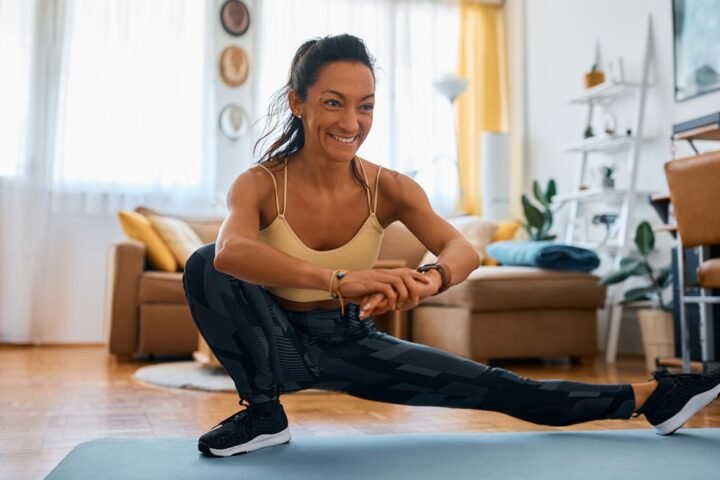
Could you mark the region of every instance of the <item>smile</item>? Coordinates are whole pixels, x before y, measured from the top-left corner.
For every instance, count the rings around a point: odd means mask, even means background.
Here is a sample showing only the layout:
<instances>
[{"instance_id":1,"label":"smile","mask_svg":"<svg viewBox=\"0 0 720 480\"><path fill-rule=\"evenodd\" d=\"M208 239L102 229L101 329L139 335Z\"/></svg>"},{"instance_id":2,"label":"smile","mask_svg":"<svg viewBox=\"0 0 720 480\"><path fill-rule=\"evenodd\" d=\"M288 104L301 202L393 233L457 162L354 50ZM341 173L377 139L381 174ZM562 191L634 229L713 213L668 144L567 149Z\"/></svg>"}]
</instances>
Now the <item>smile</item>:
<instances>
[{"instance_id":1,"label":"smile","mask_svg":"<svg viewBox=\"0 0 720 480\"><path fill-rule=\"evenodd\" d=\"M334 135L330 134L331 137L335 140L341 143L348 144L350 144L354 142L357 137L358 136L348 137L341 137Z\"/></svg>"}]
</instances>

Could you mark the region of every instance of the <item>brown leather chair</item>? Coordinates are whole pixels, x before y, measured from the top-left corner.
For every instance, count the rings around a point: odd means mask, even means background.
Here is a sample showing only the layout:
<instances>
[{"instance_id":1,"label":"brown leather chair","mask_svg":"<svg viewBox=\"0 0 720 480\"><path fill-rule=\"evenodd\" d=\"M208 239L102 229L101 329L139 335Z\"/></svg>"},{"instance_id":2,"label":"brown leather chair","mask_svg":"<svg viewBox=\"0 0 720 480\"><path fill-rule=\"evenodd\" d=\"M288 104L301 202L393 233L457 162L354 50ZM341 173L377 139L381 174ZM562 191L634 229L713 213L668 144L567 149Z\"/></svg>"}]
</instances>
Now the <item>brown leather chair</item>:
<instances>
[{"instance_id":1,"label":"brown leather chair","mask_svg":"<svg viewBox=\"0 0 720 480\"><path fill-rule=\"evenodd\" d=\"M720 150L695 156L670 161L665 164L665 171L669 188L672 206L677 223L677 254L679 277L679 297L681 329L681 347L684 372L689 372L690 348L688 324L685 308L687 304L698 304L700 311L701 343L703 347L703 360L707 360L707 304L720 303L720 296L711 296L708 289L720 288L720 258L703 259L704 246L720 244L720 215L716 212L720 201ZM700 266L697 270L696 286L700 288L701 296L685 297L686 283L684 265L684 248L698 248Z\"/></svg>"}]
</instances>

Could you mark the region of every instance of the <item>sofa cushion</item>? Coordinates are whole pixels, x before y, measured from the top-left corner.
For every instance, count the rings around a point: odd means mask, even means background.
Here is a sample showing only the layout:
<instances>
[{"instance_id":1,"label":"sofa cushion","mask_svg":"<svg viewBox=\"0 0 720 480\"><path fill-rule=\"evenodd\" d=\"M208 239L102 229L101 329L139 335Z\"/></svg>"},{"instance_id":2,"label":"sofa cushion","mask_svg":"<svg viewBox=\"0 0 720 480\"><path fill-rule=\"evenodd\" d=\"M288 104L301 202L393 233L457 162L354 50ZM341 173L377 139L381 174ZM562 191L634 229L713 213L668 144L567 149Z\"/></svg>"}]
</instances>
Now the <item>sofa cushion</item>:
<instances>
[{"instance_id":1,"label":"sofa cushion","mask_svg":"<svg viewBox=\"0 0 720 480\"><path fill-rule=\"evenodd\" d=\"M149 219L141 213L121 210L117 214L120 225L123 231L128 237L141 242L145 245L149 262L154 269L167 272L173 272L177 270L178 266L174 256L162 239L154 229Z\"/></svg>"},{"instance_id":2,"label":"sofa cushion","mask_svg":"<svg viewBox=\"0 0 720 480\"><path fill-rule=\"evenodd\" d=\"M177 262L180 270L183 270L187 260L193 252L203 246L204 244L195 231L184 221L178 218L156 215L150 215L149 218L153 227L171 251Z\"/></svg>"},{"instance_id":3,"label":"sofa cushion","mask_svg":"<svg viewBox=\"0 0 720 480\"><path fill-rule=\"evenodd\" d=\"M485 220L477 216L462 216L448 219L448 222L460 232L476 251L482 264L487 255L485 249L491 242L497 227L497 223ZM430 252L427 252L420 264L432 263L437 261L437 257Z\"/></svg>"},{"instance_id":4,"label":"sofa cushion","mask_svg":"<svg viewBox=\"0 0 720 480\"><path fill-rule=\"evenodd\" d=\"M530 267L492 266L484 266L477 269L463 282L438 295L425 299L424 304L442 305L462 307L474 311L493 311L543 309L593 309L603 307L605 300L605 288L597 285L597 277L586 273L553 271Z\"/></svg>"},{"instance_id":5,"label":"sofa cushion","mask_svg":"<svg viewBox=\"0 0 720 480\"><path fill-rule=\"evenodd\" d=\"M173 304L185 304L186 301L182 284L182 273L178 272L169 272L145 271L141 276L139 284L138 300L140 304L156 303Z\"/></svg>"}]
</instances>

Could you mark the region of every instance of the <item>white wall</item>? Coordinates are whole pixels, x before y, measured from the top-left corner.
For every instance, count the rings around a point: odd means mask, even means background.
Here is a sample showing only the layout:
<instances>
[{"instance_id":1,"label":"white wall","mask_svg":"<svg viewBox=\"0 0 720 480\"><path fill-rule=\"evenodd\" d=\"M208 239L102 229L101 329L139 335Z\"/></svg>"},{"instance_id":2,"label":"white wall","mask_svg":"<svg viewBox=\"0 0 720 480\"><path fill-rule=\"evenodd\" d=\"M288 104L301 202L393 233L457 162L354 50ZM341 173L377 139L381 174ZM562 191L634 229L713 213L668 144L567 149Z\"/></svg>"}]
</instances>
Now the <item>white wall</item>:
<instances>
[{"instance_id":1,"label":"white wall","mask_svg":"<svg viewBox=\"0 0 720 480\"><path fill-rule=\"evenodd\" d=\"M638 188L666 191L662 164L669 159L669 140L671 124L717 111L720 107L720 91L676 104L673 95L672 18L670 1L646 0L625 1L619 0L533 0L525 2L526 48L526 70L527 154L528 178L547 179L551 177L557 179L561 191L568 191L572 186L576 155L559 153L561 146L582 138L586 112L584 107L569 105L566 100L582 90L582 74L592 65L596 40L601 44L603 67L607 67L607 61L623 56L627 80L639 80L648 14L653 16L655 56L652 79L653 85L648 94L646 133L655 136L656 141L642 151ZM621 128L632 125L632 102L626 101L612 108ZM690 150L684 145L679 145L679 154L689 154Z\"/></svg>"},{"instance_id":2,"label":"white wall","mask_svg":"<svg viewBox=\"0 0 720 480\"><path fill-rule=\"evenodd\" d=\"M662 192L667 191L662 164L671 158L669 138L672 124L720 110L720 91L679 103L674 102L673 89L672 13L669 0L520 0L508 0L508 13L512 14L509 25L524 25L522 42L523 62L515 61L518 66L510 75L512 97L511 102L522 104L523 122L518 122L525 127L524 145L526 174L524 178L526 192L531 179L538 179L543 182L550 178L557 179L559 191L566 192L572 189L579 154L560 153L561 146L581 139L587 113L585 107L568 104L567 99L582 91L582 76L593 64L596 40L601 44L601 68L607 71L608 61L623 56L626 80L639 81L648 15L652 15L654 31L654 63L651 75L652 86L647 97L645 133L654 136L655 140L642 149L638 173L638 188ZM631 321L624 323L621 334L620 352L641 352L636 323ZM611 108L622 130L633 125L634 102L624 100ZM592 156L590 166L595 169L606 161L621 165L627 156L620 154L613 157ZM637 216L660 222L648 207L638 209ZM677 144L679 156L692 154L686 143ZM625 184L624 171L620 169L617 181L620 188ZM595 121L595 132L602 131L601 122ZM657 238L667 246L670 239ZM596 112L595 119L600 120L603 112ZM599 183L599 174L589 179ZM517 31L509 34L517 41ZM601 340L605 328L601 322Z\"/></svg>"}]
</instances>

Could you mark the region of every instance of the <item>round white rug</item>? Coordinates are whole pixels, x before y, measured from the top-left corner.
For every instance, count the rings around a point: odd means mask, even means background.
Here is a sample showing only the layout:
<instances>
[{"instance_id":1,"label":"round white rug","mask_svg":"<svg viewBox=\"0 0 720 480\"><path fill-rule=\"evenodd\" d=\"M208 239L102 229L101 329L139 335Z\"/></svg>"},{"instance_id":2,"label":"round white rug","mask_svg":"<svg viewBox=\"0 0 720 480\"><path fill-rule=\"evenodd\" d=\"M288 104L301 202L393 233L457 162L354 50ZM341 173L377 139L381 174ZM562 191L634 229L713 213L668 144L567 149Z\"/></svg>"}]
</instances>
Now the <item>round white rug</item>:
<instances>
[{"instance_id":1,"label":"round white rug","mask_svg":"<svg viewBox=\"0 0 720 480\"><path fill-rule=\"evenodd\" d=\"M179 362L167 362L141 367L133 375L134 379L156 385L174 388L182 388L209 391L221 391L236 392L234 383L230 377L223 369L202 367L199 363L192 361L181 361Z\"/></svg>"},{"instance_id":2,"label":"round white rug","mask_svg":"<svg viewBox=\"0 0 720 480\"><path fill-rule=\"evenodd\" d=\"M207 368L194 361L180 361L178 362L166 362L142 367L135 371L133 378L137 380L155 385L173 388L181 388L208 391L219 391L236 392L234 383L229 375L221 368ZM307 389L296 393L310 392L315 393L327 393L323 390Z\"/></svg>"}]
</instances>

